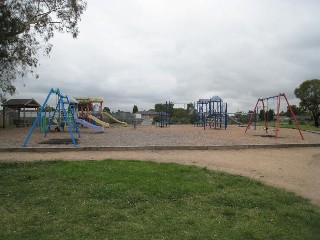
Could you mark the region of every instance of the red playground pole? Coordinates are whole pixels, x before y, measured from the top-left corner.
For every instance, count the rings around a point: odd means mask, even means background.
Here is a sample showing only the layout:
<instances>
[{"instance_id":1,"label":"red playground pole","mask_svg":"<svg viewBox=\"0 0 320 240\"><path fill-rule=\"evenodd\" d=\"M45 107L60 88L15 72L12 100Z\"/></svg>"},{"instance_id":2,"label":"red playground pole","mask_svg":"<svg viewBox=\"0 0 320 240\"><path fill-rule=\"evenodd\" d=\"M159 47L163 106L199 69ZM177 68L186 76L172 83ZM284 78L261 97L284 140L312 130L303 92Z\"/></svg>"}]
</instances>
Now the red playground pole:
<instances>
[{"instance_id":1,"label":"red playground pole","mask_svg":"<svg viewBox=\"0 0 320 240\"><path fill-rule=\"evenodd\" d=\"M256 110L258 104L260 100L260 98L259 98L255 106L251 115L246 129L245 132L246 133L250 125L254 114Z\"/></svg>"},{"instance_id":2,"label":"red playground pole","mask_svg":"<svg viewBox=\"0 0 320 240\"><path fill-rule=\"evenodd\" d=\"M264 122L266 131L267 133L267 112L265 111L265 107L264 100L267 100L271 98L276 98L277 96L277 108L276 125L276 129L275 138L279 137L278 136L279 129L280 115L280 104L282 95L284 97L286 101L292 117L293 118L296 125L296 127L299 132L302 139L303 141L304 139L304 137L300 128L298 122L296 118L289 102L285 94L283 93L279 93L279 95L271 97L263 98L259 98L250 117L249 122L245 131L245 133L246 133L252 121L253 116L257 108L259 101L261 101L263 106L264 116Z\"/></svg>"},{"instance_id":3,"label":"red playground pole","mask_svg":"<svg viewBox=\"0 0 320 240\"><path fill-rule=\"evenodd\" d=\"M304 139L304 137L299 126L296 118L290 104L289 103L289 102L285 94L283 92L282 97L283 95L285 99L289 108L291 115L293 118L297 128L299 132L302 139L303 141Z\"/></svg>"}]
</instances>

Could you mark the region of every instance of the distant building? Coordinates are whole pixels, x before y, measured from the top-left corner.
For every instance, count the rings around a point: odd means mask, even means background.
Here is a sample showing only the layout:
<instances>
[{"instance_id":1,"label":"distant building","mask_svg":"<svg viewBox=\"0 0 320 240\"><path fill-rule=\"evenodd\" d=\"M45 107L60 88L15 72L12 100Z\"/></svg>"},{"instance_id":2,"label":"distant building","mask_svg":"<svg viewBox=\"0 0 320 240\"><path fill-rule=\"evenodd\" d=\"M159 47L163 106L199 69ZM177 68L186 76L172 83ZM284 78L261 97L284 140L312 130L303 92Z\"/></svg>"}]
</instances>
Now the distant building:
<instances>
[{"instance_id":1,"label":"distant building","mask_svg":"<svg viewBox=\"0 0 320 240\"><path fill-rule=\"evenodd\" d=\"M141 114L141 119L152 119L159 114L159 113L153 110L149 110L147 111L138 111L137 114Z\"/></svg>"}]
</instances>

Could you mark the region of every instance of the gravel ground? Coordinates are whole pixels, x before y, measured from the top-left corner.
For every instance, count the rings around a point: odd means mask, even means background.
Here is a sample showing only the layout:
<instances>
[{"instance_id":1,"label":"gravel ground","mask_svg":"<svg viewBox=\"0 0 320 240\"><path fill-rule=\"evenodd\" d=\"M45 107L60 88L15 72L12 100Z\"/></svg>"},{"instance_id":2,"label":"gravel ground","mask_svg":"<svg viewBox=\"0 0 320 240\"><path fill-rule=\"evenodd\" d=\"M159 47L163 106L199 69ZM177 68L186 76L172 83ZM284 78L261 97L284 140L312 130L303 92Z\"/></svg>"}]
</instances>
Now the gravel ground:
<instances>
[{"instance_id":1,"label":"gravel ground","mask_svg":"<svg viewBox=\"0 0 320 240\"><path fill-rule=\"evenodd\" d=\"M270 128L267 135L261 126L254 130L249 129L245 134L245 127L230 126L225 130L207 128L205 131L202 127L197 127L190 125L175 125L165 128L160 128L153 126L140 126L135 129L131 126L127 127L116 127L106 128L104 133L95 133L90 129L84 128L80 128L80 138L75 134L78 139L78 143L79 147L88 147L93 146L97 147L110 146L207 146L230 145L241 145L246 144L250 145L257 144L288 144L293 143L297 144L314 143L320 143L320 134L307 132L303 132L305 140L302 140L299 132L295 129L280 129L277 139L274 136L274 131ZM72 147L70 139L70 134L68 131L60 132L49 132L46 138L43 133L40 133L37 127L28 142L27 147L39 147L43 148L50 147ZM0 148L15 147L20 147L26 138L29 128L12 128L10 129L0 130ZM51 139L62 139L67 140L70 144L42 144L40 143Z\"/></svg>"}]
</instances>

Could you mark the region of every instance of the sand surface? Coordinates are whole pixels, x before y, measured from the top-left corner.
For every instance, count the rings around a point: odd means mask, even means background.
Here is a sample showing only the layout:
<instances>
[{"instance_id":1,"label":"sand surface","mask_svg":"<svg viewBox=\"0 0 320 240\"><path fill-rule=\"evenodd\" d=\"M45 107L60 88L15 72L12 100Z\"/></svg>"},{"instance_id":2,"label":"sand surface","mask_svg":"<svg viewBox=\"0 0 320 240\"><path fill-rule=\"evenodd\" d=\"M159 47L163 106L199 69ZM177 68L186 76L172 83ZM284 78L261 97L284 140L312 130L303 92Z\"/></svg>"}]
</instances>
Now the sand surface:
<instances>
[{"instance_id":1,"label":"sand surface","mask_svg":"<svg viewBox=\"0 0 320 240\"><path fill-rule=\"evenodd\" d=\"M299 132L295 129L281 129L278 134L278 138L274 137L275 133L274 129L270 128L267 134L263 128L258 126L257 130L250 129L245 133L246 127L230 126L225 130L207 128L205 131L202 127L195 127L191 125L174 125L167 128L161 128L153 126L140 126L135 130L132 126L126 127L118 127L106 128L104 133L98 133L86 128L80 128L80 139L77 133L73 134L79 141L79 147L101 146L194 146L232 145L253 144L272 144L276 145L283 144L295 144L320 143L320 134L307 132L303 132L305 140L302 140ZM27 144L27 147L39 147L43 148L50 147L64 147L67 145L61 144L56 145L48 144L41 144L41 142L45 142L51 139L67 139L71 144L69 131L59 132L54 131L50 132L44 138L44 133L40 133L37 127L32 134ZM7 147L20 147L25 140L28 134L29 128L13 128L5 130L0 129L0 148Z\"/></svg>"}]
</instances>

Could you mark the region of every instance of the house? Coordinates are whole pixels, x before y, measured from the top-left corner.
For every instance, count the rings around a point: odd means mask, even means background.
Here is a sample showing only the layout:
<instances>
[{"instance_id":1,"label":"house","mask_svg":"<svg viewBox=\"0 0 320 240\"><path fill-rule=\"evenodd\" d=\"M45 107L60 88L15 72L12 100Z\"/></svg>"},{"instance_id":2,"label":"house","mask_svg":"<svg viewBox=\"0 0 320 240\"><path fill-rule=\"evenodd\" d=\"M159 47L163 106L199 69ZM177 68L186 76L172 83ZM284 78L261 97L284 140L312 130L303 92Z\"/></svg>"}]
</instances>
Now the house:
<instances>
[{"instance_id":1,"label":"house","mask_svg":"<svg viewBox=\"0 0 320 240\"><path fill-rule=\"evenodd\" d=\"M153 119L154 117L159 115L159 113L153 110L150 110L146 111L138 111L137 114L141 114L141 119Z\"/></svg>"}]
</instances>

